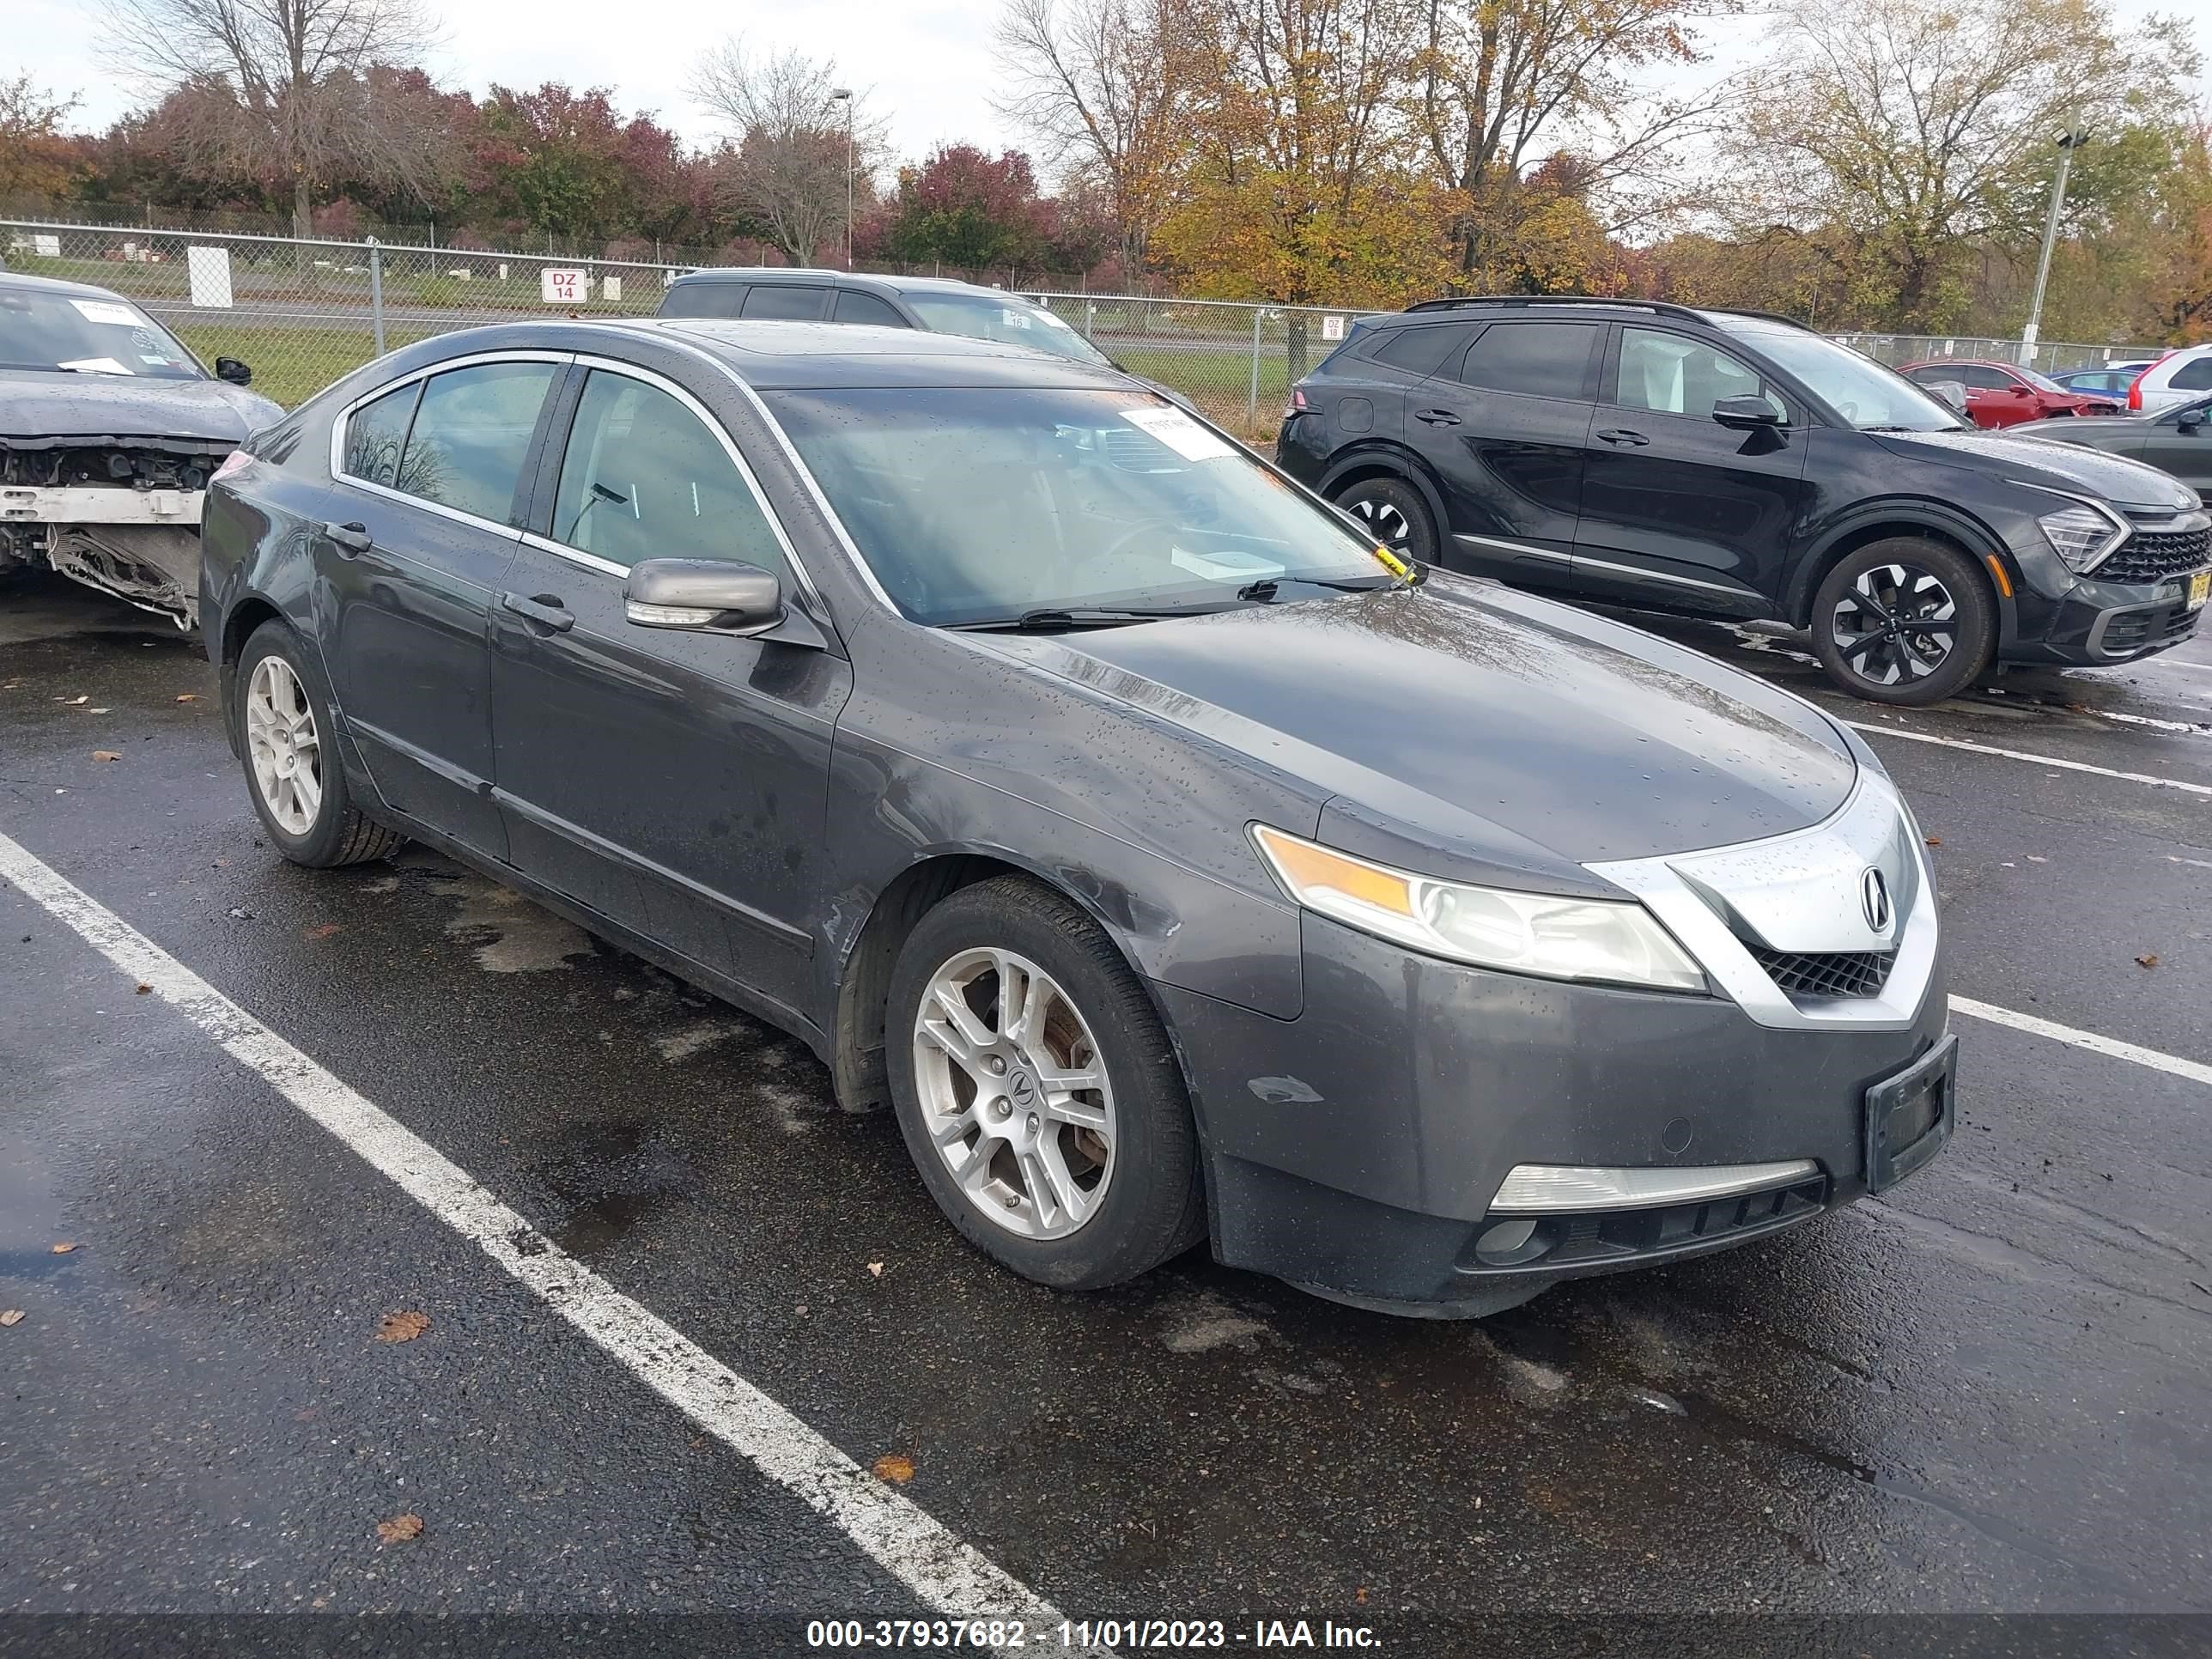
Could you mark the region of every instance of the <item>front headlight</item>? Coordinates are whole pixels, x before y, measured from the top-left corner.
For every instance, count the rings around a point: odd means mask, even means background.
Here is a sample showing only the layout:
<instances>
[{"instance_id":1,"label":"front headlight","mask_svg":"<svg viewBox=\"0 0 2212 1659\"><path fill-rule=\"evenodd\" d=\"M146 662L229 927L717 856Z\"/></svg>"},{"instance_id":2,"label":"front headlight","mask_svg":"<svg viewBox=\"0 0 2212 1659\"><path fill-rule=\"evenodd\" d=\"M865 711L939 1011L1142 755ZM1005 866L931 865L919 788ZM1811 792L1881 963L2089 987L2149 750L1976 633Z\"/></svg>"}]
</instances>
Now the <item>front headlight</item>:
<instances>
[{"instance_id":1,"label":"front headlight","mask_svg":"<svg viewBox=\"0 0 2212 1659\"><path fill-rule=\"evenodd\" d=\"M2127 535L2129 526L2087 505L2075 505L2039 516L2037 520L2047 541L2066 567L2076 574L2087 574L2103 562Z\"/></svg>"},{"instance_id":2,"label":"front headlight","mask_svg":"<svg viewBox=\"0 0 2212 1659\"><path fill-rule=\"evenodd\" d=\"M1650 914L1637 902L1574 899L1474 886L1421 877L1329 849L1264 825L1255 824L1254 840L1280 884L1299 904L1348 925L1425 953L1487 968L1562 980L1590 981L1681 992L1706 990L1705 975Z\"/></svg>"}]
</instances>

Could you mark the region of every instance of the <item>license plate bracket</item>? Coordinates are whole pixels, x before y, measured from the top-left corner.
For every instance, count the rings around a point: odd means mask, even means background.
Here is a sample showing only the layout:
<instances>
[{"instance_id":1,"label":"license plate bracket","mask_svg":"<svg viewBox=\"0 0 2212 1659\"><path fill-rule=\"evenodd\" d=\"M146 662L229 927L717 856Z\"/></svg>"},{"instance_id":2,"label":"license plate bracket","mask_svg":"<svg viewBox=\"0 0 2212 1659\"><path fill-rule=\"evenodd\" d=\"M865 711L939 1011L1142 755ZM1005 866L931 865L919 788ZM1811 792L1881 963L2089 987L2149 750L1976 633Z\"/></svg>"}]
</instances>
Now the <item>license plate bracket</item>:
<instances>
[{"instance_id":1,"label":"license plate bracket","mask_svg":"<svg viewBox=\"0 0 2212 1659\"><path fill-rule=\"evenodd\" d=\"M1928 1053L1905 1071L1868 1089L1865 1097L1866 1169L1869 1191L1880 1192L1910 1176L1935 1157L1948 1141L1955 1126L1956 1036L1947 1033Z\"/></svg>"}]
</instances>

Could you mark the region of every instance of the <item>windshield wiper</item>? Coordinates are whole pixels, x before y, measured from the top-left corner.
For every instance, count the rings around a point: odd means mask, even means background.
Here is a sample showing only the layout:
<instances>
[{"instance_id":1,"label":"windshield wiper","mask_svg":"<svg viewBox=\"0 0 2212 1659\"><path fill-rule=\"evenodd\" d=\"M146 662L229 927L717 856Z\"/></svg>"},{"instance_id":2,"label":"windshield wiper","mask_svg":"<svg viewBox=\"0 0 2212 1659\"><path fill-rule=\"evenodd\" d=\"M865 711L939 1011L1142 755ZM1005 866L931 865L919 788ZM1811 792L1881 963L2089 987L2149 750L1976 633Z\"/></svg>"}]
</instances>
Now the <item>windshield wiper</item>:
<instances>
[{"instance_id":1,"label":"windshield wiper","mask_svg":"<svg viewBox=\"0 0 2212 1659\"><path fill-rule=\"evenodd\" d=\"M1321 587L1343 592L1369 592L1394 585L1394 579L1388 577L1371 579L1330 579L1304 577L1271 578L1257 580L1238 589L1237 598L1249 602L1267 602L1273 600L1280 586L1285 583Z\"/></svg>"},{"instance_id":2,"label":"windshield wiper","mask_svg":"<svg viewBox=\"0 0 2212 1659\"><path fill-rule=\"evenodd\" d=\"M944 625L951 629L962 631L1059 631L1073 628L1109 627L1151 621L1209 614L1221 607L1206 605L1170 608L1036 608L1010 617L981 619Z\"/></svg>"}]
</instances>

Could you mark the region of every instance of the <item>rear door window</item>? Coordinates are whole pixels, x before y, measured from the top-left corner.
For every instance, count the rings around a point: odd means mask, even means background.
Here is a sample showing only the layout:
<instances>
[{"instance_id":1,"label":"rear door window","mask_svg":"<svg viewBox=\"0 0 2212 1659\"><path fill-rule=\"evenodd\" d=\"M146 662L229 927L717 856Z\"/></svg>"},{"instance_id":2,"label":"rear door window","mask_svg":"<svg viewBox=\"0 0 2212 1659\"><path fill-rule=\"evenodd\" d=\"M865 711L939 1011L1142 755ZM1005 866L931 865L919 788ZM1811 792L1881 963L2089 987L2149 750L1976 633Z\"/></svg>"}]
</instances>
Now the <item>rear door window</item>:
<instances>
[{"instance_id":1,"label":"rear door window","mask_svg":"<svg viewBox=\"0 0 2212 1659\"><path fill-rule=\"evenodd\" d=\"M1459 368L1459 379L1468 386L1486 390L1573 399L1585 399L1589 366L1602 326L1589 323L1518 321L1491 324L1472 344Z\"/></svg>"},{"instance_id":2,"label":"rear door window","mask_svg":"<svg viewBox=\"0 0 2212 1659\"><path fill-rule=\"evenodd\" d=\"M872 325L902 328L908 325L903 317L889 304L876 295L855 289L841 289L836 293L833 320L841 324Z\"/></svg>"},{"instance_id":3,"label":"rear door window","mask_svg":"<svg viewBox=\"0 0 2212 1659\"><path fill-rule=\"evenodd\" d=\"M778 283L757 283L750 286L739 314L747 319L819 319L823 315L827 289L819 286Z\"/></svg>"},{"instance_id":4,"label":"rear door window","mask_svg":"<svg viewBox=\"0 0 2212 1659\"><path fill-rule=\"evenodd\" d=\"M412 495L500 524L514 523L514 506L522 465L557 366L545 362L485 363L430 376L423 384L394 486Z\"/></svg>"}]
</instances>

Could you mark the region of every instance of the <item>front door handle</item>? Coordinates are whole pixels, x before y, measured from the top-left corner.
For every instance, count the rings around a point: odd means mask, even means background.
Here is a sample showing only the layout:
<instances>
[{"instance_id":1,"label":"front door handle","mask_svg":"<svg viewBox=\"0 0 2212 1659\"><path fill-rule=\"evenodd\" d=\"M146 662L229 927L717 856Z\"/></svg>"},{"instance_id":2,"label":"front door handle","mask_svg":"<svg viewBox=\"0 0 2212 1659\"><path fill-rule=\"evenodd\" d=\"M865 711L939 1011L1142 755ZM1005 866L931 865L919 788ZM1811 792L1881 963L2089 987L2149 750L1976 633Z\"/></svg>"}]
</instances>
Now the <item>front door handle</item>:
<instances>
[{"instance_id":1,"label":"front door handle","mask_svg":"<svg viewBox=\"0 0 2212 1659\"><path fill-rule=\"evenodd\" d=\"M1431 409L1416 412L1415 418L1425 423L1434 426L1455 426L1461 423L1459 416L1449 410L1438 409Z\"/></svg>"},{"instance_id":2,"label":"front door handle","mask_svg":"<svg viewBox=\"0 0 2212 1659\"><path fill-rule=\"evenodd\" d=\"M1593 435L1601 441L1615 446L1640 447L1647 446L1650 441L1647 435L1632 429L1620 428L1597 430Z\"/></svg>"},{"instance_id":3,"label":"front door handle","mask_svg":"<svg viewBox=\"0 0 2212 1659\"><path fill-rule=\"evenodd\" d=\"M322 534L348 556L368 551L373 545L373 538L362 523L355 521L343 524L324 522L320 527Z\"/></svg>"},{"instance_id":4,"label":"front door handle","mask_svg":"<svg viewBox=\"0 0 2212 1659\"><path fill-rule=\"evenodd\" d=\"M522 617L550 634L563 633L573 628L575 619L556 596L540 595L532 599L507 591L501 595L501 603L503 608Z\"/></svg>"}]
</instances>

